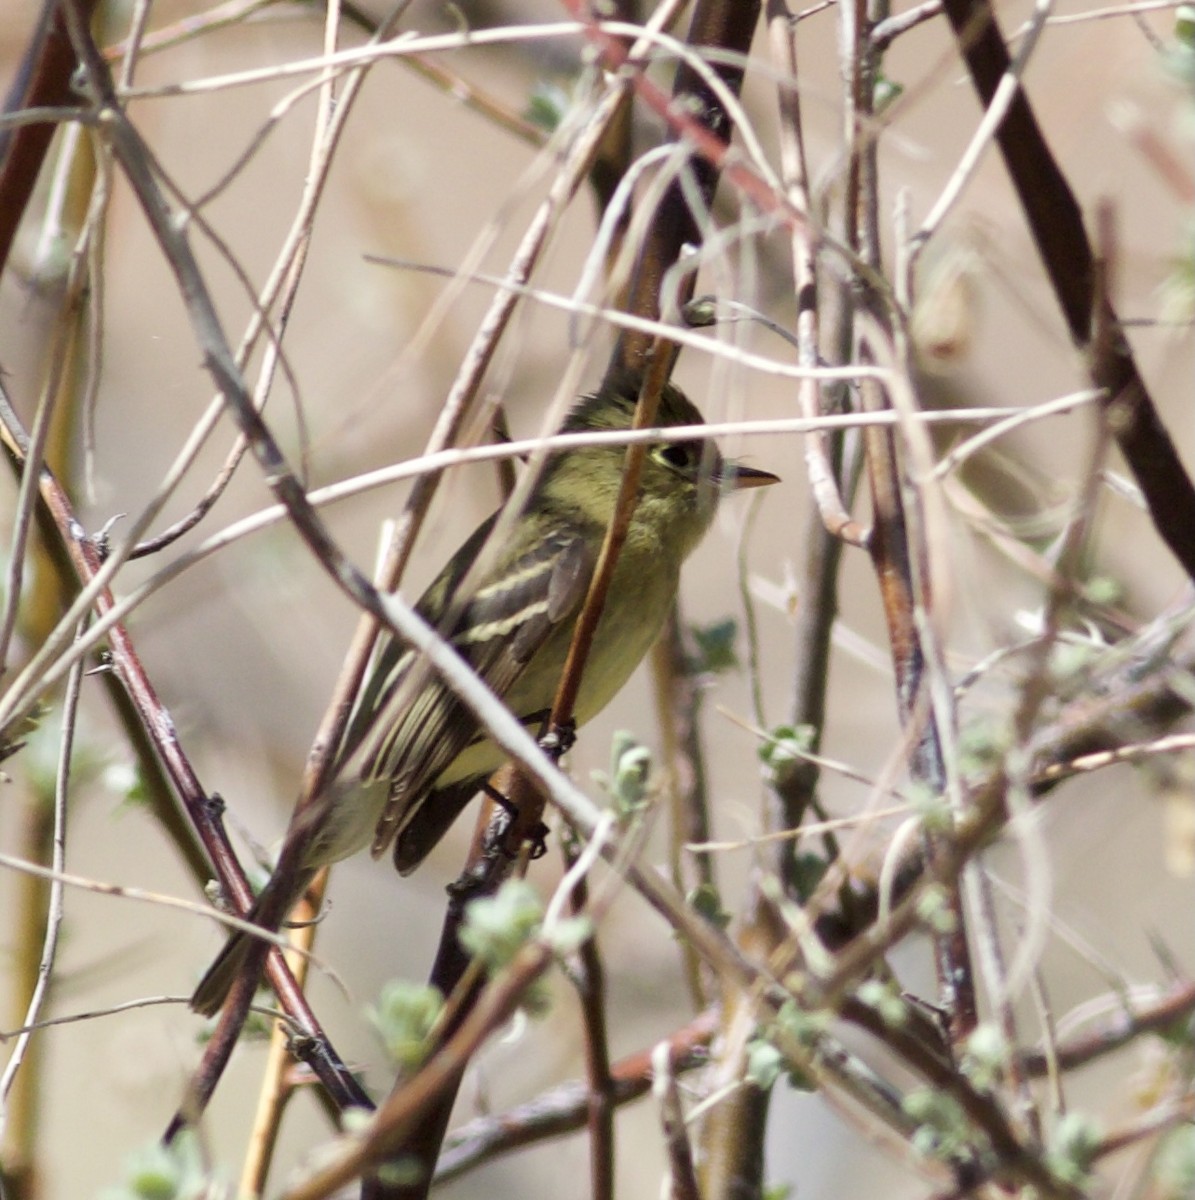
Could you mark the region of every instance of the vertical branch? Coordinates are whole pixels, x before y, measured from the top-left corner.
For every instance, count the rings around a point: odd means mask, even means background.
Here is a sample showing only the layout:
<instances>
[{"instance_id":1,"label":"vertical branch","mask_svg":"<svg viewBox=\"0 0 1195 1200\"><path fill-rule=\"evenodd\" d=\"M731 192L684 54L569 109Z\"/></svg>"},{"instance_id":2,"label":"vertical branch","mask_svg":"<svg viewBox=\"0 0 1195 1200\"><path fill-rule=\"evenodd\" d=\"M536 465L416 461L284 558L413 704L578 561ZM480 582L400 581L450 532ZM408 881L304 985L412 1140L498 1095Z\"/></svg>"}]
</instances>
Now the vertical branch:
<instances>
[{"instance_id":1,"label":"vertical branch","mask_svg":"<svg viewBox=\"0 0 1195 1200\"><path fill-rule=\"evenodd\" d=\"M127 700L135 725L169 783L172 798L177 798L189 817L191 832L198 837L224 888L247 899L251 891L224 832L219 798L207 796L178 738L172 716L160 700L142 664L126 628L118 623L108 630L108 651L114 676ZM40 514L45 514L44 528L54 536L64 558L80 582L89 583L100 570L101 558L95 542L87 536L57 479L44 467L40 474ZM329 1092L360 1103L364 1095L337 1058L289 973L280 962L271 979L281 1003L320 1048L311 1063ZM10 455L22 467L27 458L29 439L0 392L0 434ZM104 589L96 598L95 610L102 615L115 605L111 593ZM187 838L182 851L194 862L194 844Z\"/></svg>"},{"instance_id":2,"label":"vertical branch","mask_svg":"<svg viewBox=\"0 0 1195 1200\"><path fill-rule=\"evenodd\" d=\"M587 595L578 614L562 674L554 699L547 728L557 733L572 722L581 681L617 562L635 511L646 444L627 446L615 511L604 537ZM612 1093L604 991L604 974L595 936L586 940L580 952L581 978L580 983L590 1095L589 1131L593 1200L612 1200L614 1183L614 1137ZM632 423L633 430L652 426L671 361L660 341L654 342ZM545 799L538 793L519 805L514 834L522 840L520 829L540 823ZM571 891L570 900L574 914L584 913L588 904L588 887L582 874Z\"/></svg>"},{"instance_id":3,"label":"vertical branch","mask_svg":"<svg viewBox=\"0 0 1195 1200\"><path fill-rule=\"evenodd\" d=\"M284 1111L296 1090L288 1077L292 1061L289 1031L283 1023L277 1022L271 1032L267 1061L263 1072L257 1108L250 1133L248 1149L242 1169L238 1194L247 1197L263 1195ZM319 914L317 905L304 898L296 910L290 939L297 952L288 952L286 962L300 988L304 988Z\"/></svg>"},{"instance_id":4,"label":"vertical branch","mask_svg":"<svg viewBox=\"0 0 1195 1200\"><path fill-rule=\"evenodd\" d=\"M585 1038L586 1074L588 1088L587 1111L592 1200L613 1200L615 1183L614 1084L611 1069L607 1020L605 969L595 934L585 939L578 951L579 976L578 987ZM586 913L589 905L589 892L586 875L580 874L570 893L569 902L574 917ZM580 856L571 849L566 849L566 870L573 870Z\"/></svg>"},{"instance_id":5,"label":"vertical branch","mask_svg":"<svg viewBox=\"0 0 1195 1200\"><path fill-rule=\"evenodd\" d=\"M817 508L806 524L795 645L795 671L791 723L812 729L812 749L816 752L821 742L829 664L830 636L837 608L837 575L844 543L866 544L868 533L848 515L838 484L842 461L842 439L817 432L806 437L806 464ZM769 25L773 60L782 74L777 96L781 122L780 145L785 184L791 203L811 219L790 228L793 276L797 302L797 340L799 365L812 368L819 364L821 339L817 264L818 248L802 128L795 25L781 0L770 0ZM774 828L798 827L817 787L818 770L812 763L804 763L779 782L780 806ZM811 418L822 414L821 386L811 377L797 383L801 413ZM789 841L775 844L773 865L780 878L787 879L795 845Z\"/></svg>"},{"instance_id":6,"label":"vertical branch","mask_svg":"<svg viewBox=\"0 0 1195 1200\"><path fill-rule=\"evenodd\" d=\"M659 1105L660 1119L669 1161L668 1200L701 1200L702 1194L699 1187L679 1093L673 1068L671 1044L662 1041L652 1052L653 1083L651 1087Z\"/></svg>"},{"instance_id":7,"label":"vertical branch","mask_svg":"<svg viewBox=\"0 0 1195 1200\"><path fill-rule=\"evenodd\" d=\"M469 880L469 887L451 890L430 980L445 996L459 988L471 962L457 940L467 900L495 891L515 865L499 856L486 859L483 853L484 833L493 814L488 800L483 807L462 878ZM525 237L510 273L518 283L525 282L543 247L546 236L587 175L610 121L618 119L625 83L610 91L571 151ZM474 395L518 297L517 286L499 291L482 323L451 392L432 440L454 438L469 400ZM388 1185L375 1178L365 1185L372 1200L426 1196L460 1080L459 1075L409 1132L402 1153L422 1166L423 1177L410 1185ZM510 797L521 815L509 834L518 839L542 814L543 801L517 772L496 786ZM391 542L386 574L395 579L409 551L424 507L416 507L418 487ZM473 986L462 997L455 1016L442 1033L449 1038L465 1018L478 993ZM367 650L375 633L372 622L363 622L354 649ZM430 501L431 491L424 488L424 503Z\"/></svg>"},{"instance_id":8,"label":"vertical branch","mask_svg":"<svg viewBox=\"0 0 1195 1200\"><path fill-rule=\"evenodd\" d=\"M4 111L10 114L22 109L63 107L77 102L70 85L76 61L60 8L58 0L43 0L42 11L10 92L5 99ZM19 224L24 214L55 130L50 121L0 129L0 274L6 267ZM80 8L84 19L89 20L95 8L95 0L87 0Z\"/></svg>"},{"instance_id":9,"label":"vertical branch","mask_svg":"<svg viewBox=\"0 0 1195 1200\"><path fill-rule=\"evenodd\" d=\"M892 435L875 428L865 431L866 460L875 517L870 549L882 600L896 676L898 711L902 725L911 732L910 775L937 796L943 794L948 783L936 717L932 709L926 659L917 622L918 603L931 604L932 596L917 597L908 528L901 493L900 468ZM961 1040L975 1027L977 1010L961 897L956 885L949 889L946 904L950 914L949 931L936 933L934 942L940 1004L948 1014L952 1040ZM932 870L939 870L948 840L931 833L926 835L926 858ZM860 389L865 409L873 411L886 406L878 387L864 379ZM869 351L861 342L860 353L866 362Z\"/></svg>"},{"instance_id":10,"label":"vertical branch","mask_svg":"<svg viewBox=\"0 0 1195 1200\"><path fill-rule=\"evenodd\" d=\"M49 883L30 874L20 881L21 911L20 931L27 936L23 944L32 949L34 927L42 924L40 957L21 957L12 981L28 998L21 1032L0 1080L0 1146L3 1152L2 1179L17 1196L35 1197L39 1192L35 1143L41 1055L30 1055L35 1025L47 1001L53 982L60 928L64 914L64 886L59 878ZM62 707L62 728L52 806L35 793L24 804L27 837L21 853L30 862L48 861L55 874L64 872L67 805L83 665L82 660L71 668Z\"/></svg>"},{"instance_id":11,"label":"vertical branch","mask_svg":"<svg viewBox=\"0 0 1195 1200\"><path fill-rule=\"evenodd\" d=\"M932 596L918 595L914 547L902 497L902 472L893 431L872 427L865 431L866 463L874 515L874 526L869 546L883 606L896 677L898 713L903 726L911 732L910 774L934 794L942 794L948 782L935 712L931 706L926 657L917 620L918 604L932 605ZM877 145L874 133L874 96L879 57L869 37L871 24L885 15L881 6L872 11L863 0L850 0L842 5L844 28L844 69L847 73L848 135L851 139L846 238L870 272L878 272L882 263L879 230L879 190ZM950 931L936 933L934 943L940 1003L948 1015L953 1040L964 1038L977 1022L976 1000L960 892L954 887L947 897ZM870 276L854 281L858 310L856 320L857 357L862 364L876 361L868 325L885 337L889 325ZM876 412L889 406L880 386L873 378L859 381L863 410ZM926 835L926 853L932 869L937 867L946 847L938 835Z\"/></svg>"},{"instance_id":12,"label":"vertical branch","mask_svg":"<svg viewBox=\"0 0 1195 1200\"><path fill-rule=\"evenodd\" d=\"M672 182L655 213L639 256L627 309L632 315L657 318L665 273L679 260L685 245L699 246L704 234L685 196L680 180ZM707 46L746 57L759 15L759 0L701 0L696 4L686 41L697 52ZM679 65L672 92L673 102L693 111L697 125L725 145L732 134L728 114L707 84L686 61ZM647 335L627 332L620 337L610 368L642 371L650 343ZM688 167L704 208L710 208L719 177L718 168L707 158L695 157ZM722 58L713 67L735 96L741 91L744 69L736 60L733 65ZM691 297L695 280L691 274L684 281L677 302L679 308Z\"/></svg>"},{"instance_id":13,"label":"vertical branch","mask_svg":"<svg viewBox=\"0 0 1195 1200\"><path fill-rule=\"evenodd\" d=\"M714 873L710 855L706 851L690 852L684 848L690 844L705 844L711 837L705 759L699 722L702 690L686 660L678 610L675 606L651 654L652 681L670 811L671 869L674 885L687 896L698 888L714 886ZM697 1008L704 1008L709 1001L699 959L692 946L685 942L680 945L690 994Z\"/></svg>"}]
</instances>

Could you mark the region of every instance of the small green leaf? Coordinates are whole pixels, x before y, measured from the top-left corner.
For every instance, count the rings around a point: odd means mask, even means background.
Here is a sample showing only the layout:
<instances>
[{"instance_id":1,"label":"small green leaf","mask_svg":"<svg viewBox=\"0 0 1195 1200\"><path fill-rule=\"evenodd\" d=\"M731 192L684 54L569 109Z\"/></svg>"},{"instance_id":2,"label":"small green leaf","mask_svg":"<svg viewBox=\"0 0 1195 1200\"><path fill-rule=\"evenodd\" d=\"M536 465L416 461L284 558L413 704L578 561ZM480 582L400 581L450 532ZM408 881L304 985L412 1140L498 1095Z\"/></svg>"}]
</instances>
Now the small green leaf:
<instances>
[{"instance_id":1,"label":"small green leaf","mask_svg":"<svg viewBox=\"0 0 1195 1200\"><path fill-rule=\"evenodd\" d=\"M1182 5L1175 9L1175 19L1174 34L1177 41L1186 48L1195 50L1195 5Z\"/></svg>"},{"instance_id":2,"label":"small green leaf","mask_svg":"<svg viewBox=\"0 0 1195 1200\"><path fill-rule=\"evenodd\" d=\"M951 1095L936 1088L921 1088L912 1090L901 1103L905 1111L918 1125L912 1140L913 1148L924 1157L948 1161L969 1153L972 1148L971 1130L963 1109Z\"/></svg>"},{"instance_id":3,"label":"small green leaf","mask_svg":"<svg viewBox=\"0 0 1195 1200\"><path fill-rule=\"evenodd\" d=\"M689 892L686 898L687 902L706 920L719 929L725 929L731 922L731 914L722 907L720 893L712 883L703 883Z\"/></svg>"},{"instance_id":4,"label":"small green leaf","mask_svg":"<svg viewBox=\"0 0 1195 1200\"><path fill-rule=\"evenodd\" d=\"M574 952L594 935L594 925L592 919L586 916L577 916L558 920L550 927L550 946L556 955L563 956ZM549 933L546 929L545 934Z\"/></svg>"},{"instance_id":5,"label":"small green leaf","mask_svg":"<svg viewBox=\"0 0 1195 1200\"><path fill-rule=\"evenodd\" d=\"M354 1136L362 1136L367 1132L373 1120L375 1113L371 1110L361 1106L349 1106L340 1113L340 1127L342 1132Z\"/></svg>"},{"instance_id":6,"label":"small green leaf","mask_svg":"<svg viewBox=\"0 0 1195 1200\"><path fill-rule=\"evenodd\" d=\"M422 1064L430 1047L429 1039L443 1008L443 996L437 988L429 985L404 981L391 981L383 986L377 1006L367 1010L367 1015L380 1036L385 1050L394 1064L405 1072L411 1072Z\"/></svg>"},{"instance_id":7,"label":"small green leaf","mask_svg":"<svg viewBox=\"0 0 1195 1200\"><path fill-rule=\"evenodd\" d=\"M1063 641L1056 644L1050 656L1049 666L1052 675L1059 685L1063 685L1085 672L1092 664L1098 654L1097 648L1088 643Z\"/></svg>"},{"instance_id":8,"label":"small green leaf","mask_svg":"<svg viewBox=\"0 0 1195 1200\"><path fill-rule=\"evenodd\" d=\"M815 743L817 729L809 725L793 726L783 725L775 728L767 735L767 740L759 747L758 756L774 777L778 776L803 762Z\"/></svg>"},{"instance_id":9,"label":"small green leaf","mask_svg":"<svg viewBox=\"0 0 1195 1200\"><path fill-rule=\"evenodd\" d=\"M1195 1126L1186 1126L1172 1130L1164 1139L1156 1158L1153 1171L1154 1178L1160 1190L1158 1200L1189 1200L1195 1193Z\"/></svg>"},{"instance_id":10,"label":"small green leaf","mask_svg":"<svg viewBox=\"0 0 1195 1200\"><path fill-rule=\"evenodd\" d=\"M737 624L732 618L725 618L703 626L691 626L690 630L696 650L692 665L695 672L702 674L720 674L739 668L740 664L735 649L737 633Z\"/></svg>"},{"instance_id":11,"label":"small green leaf","mask_svg":"<svg viewBox=\"0 0 1195 1200\"><path fill-rule=\"evenodd\" d=\"M791 887L799 900L804 901L810 898L825 876L829 864L825 858L813 852L802 852L794 855L790 862L786 873Z\"/></svg>"},{"instance_id":12,"label":"small green leaf","mask_svg":"<svg viewBox=\"0 0 1195 1200\"><path fill-rule=\"evenodd\" d=\"M469 953L480 960L491 973L505 967L538 930L542 921L543 907L536 890L526 881L512 880L505 883L494 896L480 898L467 905L465 920L460 932L460 942Z\"/></svg>"},{"instance_id":13,"label":"small green leaf","mask_svg":"<svg viewBox=\"0 0 1195 1200\"><path fill-rule=\"evenodd\" d=\"M873 979L862 982L858 990L858 998L861 1002L874 1009L888 1028L899 1029L907 1024L909 1016L907 1004L894 982Z\"/></svg>"},{"instance_id":14,"label":"small green leaf","mask_svg":"<svg viewBox=\"0 0 1195 1200\"><path fill-rule=\"evenodd\" d=\"M783 1054L769 1042L761 1038L751 1040L747 1048L746 1078L762 1091L769 1091L786 1068Z\"/></svg>"},{"instance_id":15,"label":"small green leaf","mask_svg":"<svg viewBox=\"0 0 1195 1200\"><path fill-rule=\"evenodd\" d=\"M802 1047L812 1049L827 1030L831 1021L831 1016L826 1010L804 1009L790 999L782 1005L775 1019L775 1027L785 1035L792 1038Z\"/></svg>"},{"instance_id":16,"label":"small green leaf","mask_svg":"<svg viewBox=\"0 0 1195 1200\"><path fill-rule=\"evenodd\" d=\"M950 907L946 890L939 884L931 884L923 891L916 904L916 908L919 919L933 931L943 935L953 933L957 926L956 916Z\"/></svg>"},{"instance_id":17,"label":"small green leaf","mask_svg":"<svg viewBox=\"0 0 1195 1200\"><path fill-rule=\"evenodd\" d=\"M1001 1082L1009 1060L1009 1046L1000 1029L992 1022L984 1022L977 1026L966 1042L960 1064L961 1071L980 1092L992 1092Z\"/></svg>"},{"instance_id":18,"label":"small green leaf","mask_svg":"<svg viewBox=\"0 0 1195 1200\"><path fill-rule=\"evenodd\" d=\"M905 794L911 807L920 819L925 831L932 833L951 833L953 826L953 817L948 798L942 793L936 791L914 780L905 788Z\"/></svg>"},{"instance_id":19,"label":"small green leaf","mask_svg":"<svg viewBox=\"0 0 1195 1200\"><path fill-rule=\"evenodd\" d=\"M197 1200L208 1195L210 1182L194 1134L184 1129L168 1146L156 1141L135 1151L126 1160L124 1182L101 1193L102 1200Z\"/></svg>"},{"instance_id":20,"label":"small green leaf","mask_svg":"<svg viewBox=\"0 0 1195 1200\"><path fill-rule=\"evenodd\" d=\"M686 325L692 328L705 328L713 326L717 320L718 306L717 297L710 295L705 295L695 298L686 303L682 309L682 317Z\"/></svg>"},{"instance_id":21,"label":"small green leaf","mask_svg":"<svg viewBox=\"0 0 1195 1200\"><path fill-rule=\"evenodd\" d=\"M548 133L553 133L559 127L570 104L570 99L566 90L555 82L540 80L535 83L528 100L524 115L529 122Z\"/></svg>"},{"instance_id":22,"label":"small green leaf","mask_svg":"<svg viewBox=\"0 0 1195 1200\"><path fill-rule=\"evenodd\" d=\"M969 722L960 732L958 743L959 766L965 776L975 777L988 773L1002 763L1008 751L1011 740L1011 730L1007 724L993 717L985 717Z\"/></svg>"},{"instance_id":23,"label":"small green leaf","mask_svg":"<svg viewBox=\"0 0 1195 1200\"><path fill-rule=\"evenodd\" d=\"M1047 1162L1055 1177L1072 1186L1081 1188L1086 1182L1095 1153L1099 1147L1102 1137L1098 1123L1086 1114L1072 1111L1063 1115L1055 1126L1049 1141Z\"/></svg>"},{"instance_id":24,"label":"small green leaf","mask_svg":"<svg viewBox=\"0 0 1195 1200\"><path fill-rule=\"evenodd\" d=\"M633 734L626 731L618 731L613 736L609 774L594 771L593 778L610 796L616 812L621 819L626 820L641 811L647 799L651 760L650 751L636 740Z\"/></svg>"},{"instance_id":25,"label":"small green leaf","mask_svg":"<svg viewBox=\"0 0 1195 1200\"><path fill-rule=\"evenodd\" d=\"M1181 324L1191 321L1195 316L1195 226L1189 225L1185 235L1185 244L1170 265L1170 271L1162 285L1162 289L1159 316L1163 322ZM1183 51L1183 56L1187 61L1192 86L1195 87L1195 45Z\"/></svg>"},{"instance_id":26,"label":"small green leaf","mask_svg":"<svg viewBox=\"0 0 1195 1200\"><path fill-rule=\"evenodd\" d=\"M378 1182L394 1187L412 1187L422 1182L426 1173L426 1168L416 1157L408 1155L379 1164L375 1171Z\"/></svg>"},{"instance_id":27,"label":"small green leaf","mask_svg":"<svg viewBox=\"0 0 1195 1200\"><path fill-rule=\"evenodd\" d=\"M873 91L873 110L876 115L880 115L898 99L904 92L904 86L879 73L876 78Z\"/></svg>"},{"instance_id":28,"label":"small green leaf","mask_svg":"<svg viewBox=\"0 0 1195 1200\"><path fill-rule=\"evenodd\" d=\"M131 808L145 808L150 802L149 790L140 764L134 761L124 760L109 764L102 772L102 781L105 789L119 797L122 805Z\"/></svg>"},{"instance_id":29,"label":"small green leaf","mask_svg":"<svg viewBox=\"0 0 1195 1200\"><path fill-rule=\"evenodd\" d=\"M812 1091L816 1089L816 1081L777 1043L784 1037L803 1050L809 1050L812 1055L818 1039L824 1033L828 1014L803 1010L791 1000L784 1004L770 1025L761 1031L749 1046L748 1068L750 1077L761 1088L770 1088L781 1071L785 1075L791 1087L800 1091Z\"/></svg>"},{"instance_id":30,"label":"small green leaf","mask_svg":"<svg viewBox=\"0 0 1195 1200\"><path fill-rule=\"evenodd\" d=\"M1104 606L1112 606L1124 603L1126 596L1126 588L1121 581L1113 577L1105 575L1096 575L1087 580L1083 587L1083 593L1086 600L1092 604Z\"/></svg>"}]
</instances>

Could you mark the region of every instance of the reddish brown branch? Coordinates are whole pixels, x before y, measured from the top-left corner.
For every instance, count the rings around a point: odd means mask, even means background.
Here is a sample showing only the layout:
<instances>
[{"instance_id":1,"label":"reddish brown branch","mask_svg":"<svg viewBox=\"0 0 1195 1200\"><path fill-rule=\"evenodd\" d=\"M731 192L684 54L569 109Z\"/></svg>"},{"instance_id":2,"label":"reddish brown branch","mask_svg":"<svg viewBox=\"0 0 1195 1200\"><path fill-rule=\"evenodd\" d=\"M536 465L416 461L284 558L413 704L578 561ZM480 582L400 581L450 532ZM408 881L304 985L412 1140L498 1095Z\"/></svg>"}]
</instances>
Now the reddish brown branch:
<instances>
[{"instance_id":1,"label":"reddish brown branch","mask_svg":"<svg viewBox=\"0 0 1195 1200\"><path fill-rule=\"evenodd\" d=\"M765 181L748 168L726 158L731 130L729 115L704 79L685 60L678 66L671 97L639 71L633 81L637 95L651 109L666 120L676 136L682 136L698 153L691 166L693 181L705 207L709 208L720 176L733 175L737 187L770 212L782 203ZM685 245L700 245L704 235L678 181L672 182L659 205L638 260L627 311L637 316L658 317L664 274L677 262ZM695 7L686 42L696 53L709 46L746 56L760 14L758 0L702 0ZM586 23L586 36L599 49L605 68L614 72L628 66L628 48L620 39L604 31L593 19L590 6L581 0L561 0L575 18ZM621 337L610 367L642 371L650 343L649 335L627 334ZM743 67L720 60L713 68L734 95L741 91ZM677 298L678 307L691 297L693 278L690 274Z\"/></svg>"},{"instance_id":2,"label":"reddish brown branch","mask_svg":"<svg viewBox=\"0 0 1195 1200\"><path fill-rule=\"evenodd\" d=\"M1165 1034L1172 1030L1180 1030L1195 1012L1195 984L1185 982L1172 988L1169 993L1152 1004L1136 1009L1125 1009L1081 1037L1077 1037L1059 1046L1051 1057L1040 1051L1027 1052L1021 1056L1021 1068L1029 1075L1042 1076L1055 1066L1060 1070L1073 1070L1121 1048L1144 1033Z\"/></svg>"},{"instance_id":3,"label":"reddish brown branch","mask_svg":"<svg viewBox=\"0 0 1195 1200\"><path fill-rule=\"evenodd\" d=\"M427 1114L442 1107L445 1096L454 1095L465 1066L493 1031L510 1019L527 989L553 962L549 950L540 943L526 945L503 976L484 989L451 1038L406 1085L394 1091L377 1114L369 1133L346 1149L340 1156L284 1195L284 1200L322 1200L410 1145L411 1133L427 1120Z\"/></svg>"},{"instance_id":4,"label":"reddish brown branch","mask_svg":"<svg viewBox=\"0 0 1195 1200\"><path fill-rule=\"evenodd\" d=\"M482 1118L459 1128L449 1139L436 1173L437 1183L457 1177L473 1167L507 1152L585 1128L589 1107L589 1082L579 1080L561 1085L523 1105L497 1116ZM673 1071L683 1072L705 1064L709 1043L717 1029L717 1015L709 1010L668 1038ZM642 1097L652 1085L654 1047L625 1058L611 1067L612 1103L620 1107Z\"/></svg>"},{"instance_id":5,"label":"reddish brown branch","mask_svg":"<svg viewBox=\"0 0 1195 1200\"><path fill-rule=\"evenodd\" d=\"M168 781L172 794L187 812L189 821L227 894L242 896L246 907L251 897L249 884L229 843L221 820L222 803L205 792L178 738L173 719L160 700L142 664L126 627L118 622L107 632L108 660L128 699L138 725ZM279 956L270 959L271 980L283 1007L321 1050L312 1056L311 1067L343 1105L369 1102L329 1045L316 1019ZM87 584L99 570L103 559L95 542L85 533L64 490L50 470L43 468L40 474L40 505L80 583ZM23 465L27 437L14 412L4 403L0 403L0 433L13 460ZM106 589L98 595L94 609L100 616L109 611L116 601Z\"/></svg>"}]
</instances>

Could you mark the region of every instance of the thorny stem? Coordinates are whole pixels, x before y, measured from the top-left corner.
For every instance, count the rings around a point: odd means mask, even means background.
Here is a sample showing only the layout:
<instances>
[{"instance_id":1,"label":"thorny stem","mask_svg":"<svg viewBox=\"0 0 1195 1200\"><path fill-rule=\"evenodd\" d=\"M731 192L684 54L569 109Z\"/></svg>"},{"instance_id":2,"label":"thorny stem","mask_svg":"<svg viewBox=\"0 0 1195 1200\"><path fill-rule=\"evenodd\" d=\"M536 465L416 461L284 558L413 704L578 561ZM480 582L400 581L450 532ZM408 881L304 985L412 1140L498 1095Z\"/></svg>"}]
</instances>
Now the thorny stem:
<instances>
[{"instance_id":1,"label":"thorny stem","mask_svg":"<svg viewBox=\"0 0 1195 1200\"><path fill-rule=\"evenodd\" d=\"M173 793L184 806L222 885L232 894L240 887L247 898L250 888L227 841L219 815L219 806L206 794L177 738L173 719L156 694L124 625L114 624L107 631L113 674L119 680L136 714L136 726L153 748L153 761L162 764ZM92 580L101 566L97 546L87 537L59 483L45 467L40 478L41 505L80 582ZM283 1006L315 1037L320 1027L287 976L272 979ZM29 440L14 414L0 395L0 421L7 450L20 464L24 462ZM114 605L112 595L104 589L96 599L96 612L101 616ZM322 1076L326 1085L338 1092L335 1068L331 1075Z\"/></svg>"}]
</instances>

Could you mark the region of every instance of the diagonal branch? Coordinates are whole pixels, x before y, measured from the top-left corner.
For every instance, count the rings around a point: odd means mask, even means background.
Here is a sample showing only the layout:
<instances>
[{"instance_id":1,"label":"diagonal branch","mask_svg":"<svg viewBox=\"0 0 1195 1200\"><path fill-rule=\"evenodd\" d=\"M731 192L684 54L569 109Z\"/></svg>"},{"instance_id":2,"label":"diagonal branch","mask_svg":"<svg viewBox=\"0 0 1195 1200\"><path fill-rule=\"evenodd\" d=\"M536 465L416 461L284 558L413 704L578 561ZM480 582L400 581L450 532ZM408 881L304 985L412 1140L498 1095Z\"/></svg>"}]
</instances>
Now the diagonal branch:
<instances>
[{"instance_id":1,"label":"diagonal branch","mask_svg":"<svg viewBox=\"0 0 1195 1200\"><path fill-rule=\"evenodd\" d=\"M1105 390L1117 443L1142 491L1158 532L1190 577L1195 579L1195 490L1141 376L1115 314L1107 300L1097 300L1093 251L1076 197L1047 144L1024 89L1018 86L995 137L1074 343L1088 356L1088 368L1095 385ZM1011 66L1009 54L989 0L942 0L981 101L989 107ZM1097 302L1107 307L1103 318L1115 332L1112 352L1092 355Z\"/></svg>"},{"instance_id":2,"label":"diagonal branch","mask_svg":"<svg viewBox=\"0 0 1195 1200\"><path fill-rule=\"evenodd\" d=\"M169 781L171 790L188 815L190 822L227 894L250 896L249 884L229 844L221 818L222 804L206 792L179 741L173 718L156 693L124 624L116 623L107 632L108 656L127 697L140 730ZM40 511L45 515L78 579L86 585L99 571L103 561L97 544L85 533L63 488L49 469L42 466L39 477ZM331 1093L361 1101L362 1094L351 1075L335 1055L289 971L272 971L272 982L285 1009L323 1049L312 1057L312 1066ZM19 466L24 464L30 442L16 416L0 394L0 433L7 453ZM114 597L105 588L96 599L96 612L102 615L114 607Z\"/></svg>"}]
</instances>

